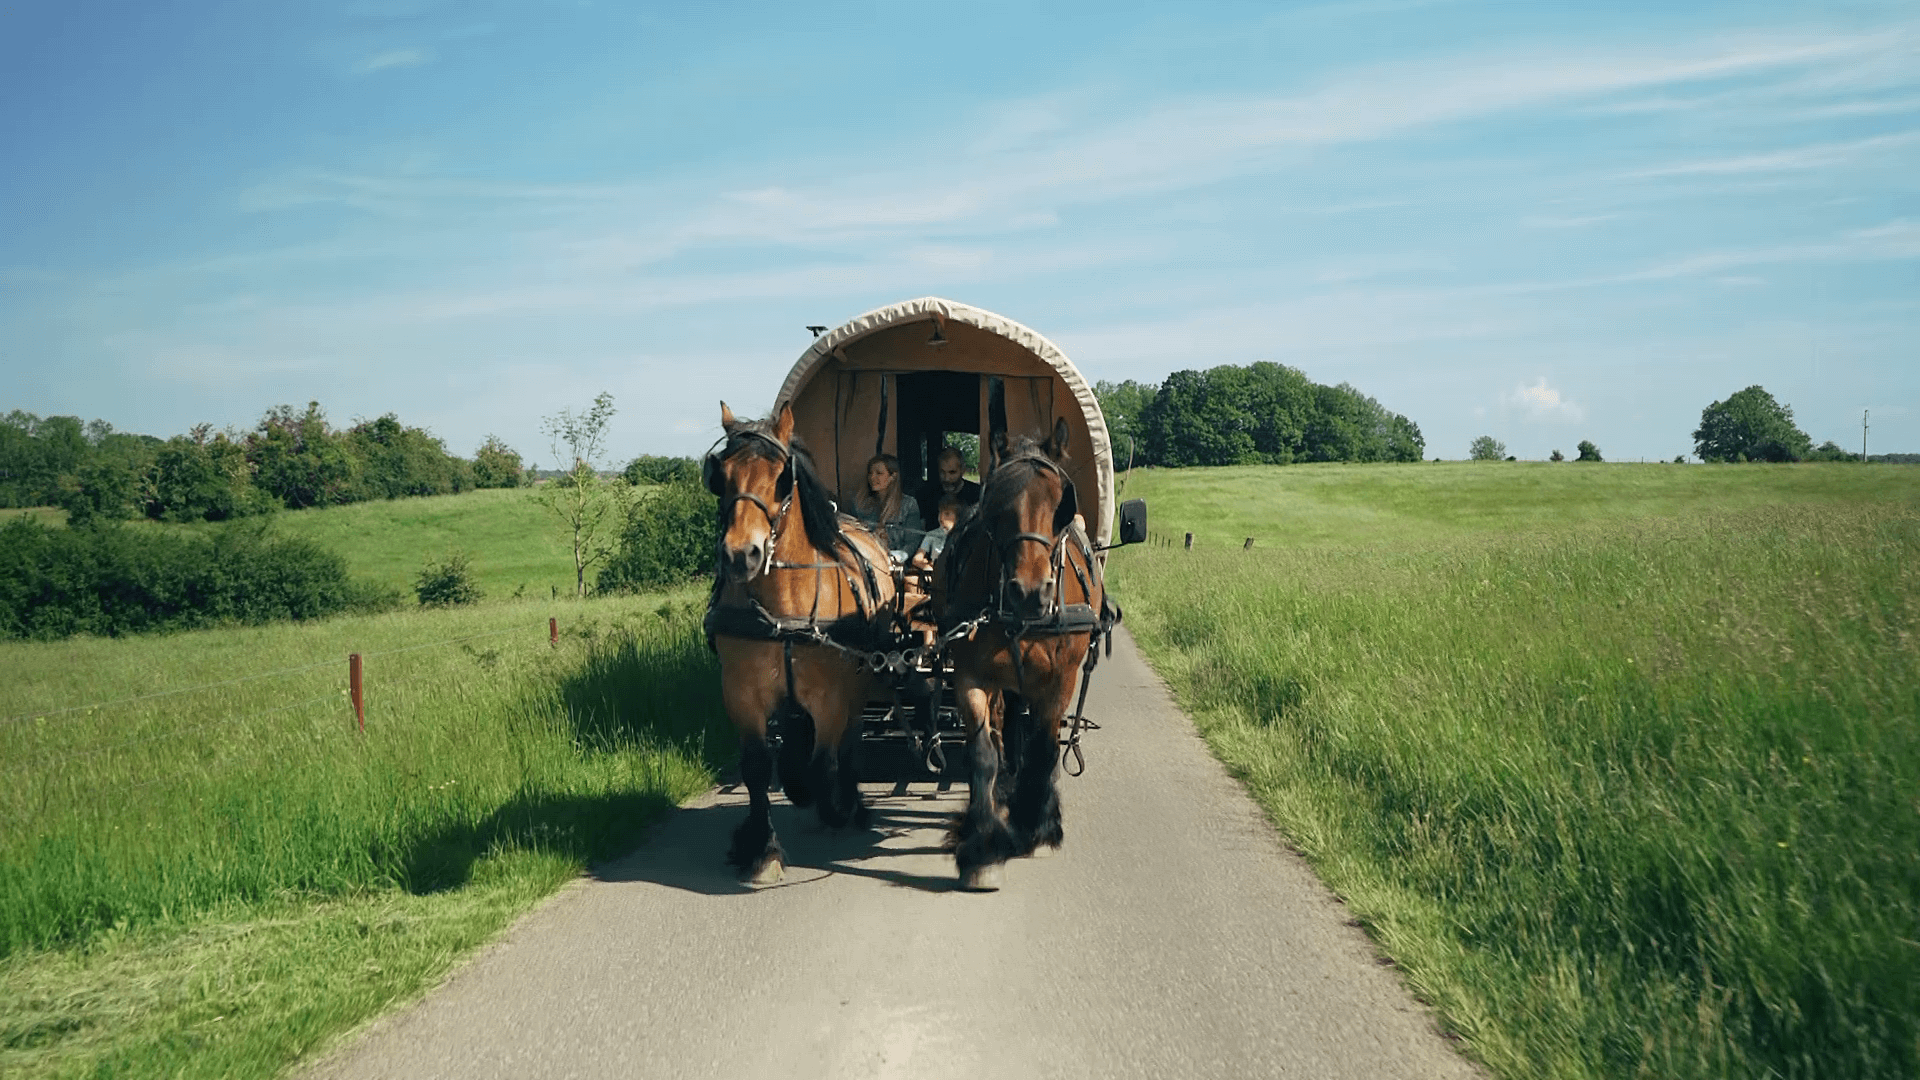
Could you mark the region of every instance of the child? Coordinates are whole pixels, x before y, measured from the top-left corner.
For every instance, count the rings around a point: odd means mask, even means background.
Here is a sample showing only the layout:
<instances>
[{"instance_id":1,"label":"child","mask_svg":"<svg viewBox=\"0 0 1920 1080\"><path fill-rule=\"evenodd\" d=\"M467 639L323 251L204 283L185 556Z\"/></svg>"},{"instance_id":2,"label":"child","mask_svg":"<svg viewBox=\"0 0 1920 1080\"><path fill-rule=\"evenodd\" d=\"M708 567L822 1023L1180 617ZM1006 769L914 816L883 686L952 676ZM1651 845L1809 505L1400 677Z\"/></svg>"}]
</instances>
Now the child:
<instances>
[{"instance_id":1,"label":"child","mask_svg":"<svg viewBox=\"0 0 1920 1080\"><path fill-rule=\"evenodd\" d=\"M950 531L957 523L960 505L956 499L941 500L937 512L938 528L926 533L911 560L913 567L930 568L941 553Z\"/></svg>"}]
</instances>

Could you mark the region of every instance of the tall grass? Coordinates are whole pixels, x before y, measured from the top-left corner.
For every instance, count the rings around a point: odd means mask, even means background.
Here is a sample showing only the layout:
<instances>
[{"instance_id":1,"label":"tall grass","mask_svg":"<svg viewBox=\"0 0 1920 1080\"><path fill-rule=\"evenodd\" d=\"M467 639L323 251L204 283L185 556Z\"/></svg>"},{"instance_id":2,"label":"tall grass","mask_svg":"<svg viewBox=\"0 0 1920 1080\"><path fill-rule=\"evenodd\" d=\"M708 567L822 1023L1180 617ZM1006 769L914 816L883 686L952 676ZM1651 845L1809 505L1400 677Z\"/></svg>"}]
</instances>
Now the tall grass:
<instances>
[{"instance_id":1,"label":"tall grass","mask_svg":"<svg viewBox=\"0 0 1920 1080\"><path fill-rule=\"evenodd\" d=\"M698 628L698 590L561 607L520 603L132 639L0 644L0 773L0 1001L0 1071L276 1072L288 1058L417 987L527 904L590 862L621 852L659 812L709 783L713 764L729 750L715 669ZM218 957L228 973L261 970L258 993L167 991L168 1008L131 1007L183 953ZM346 696L348 652L364 654L367 722L360 734ZM231 1055L200 1053L190 1019L220 1012ZM546 616L560 611L561 644L549 646ZM289 1003L263 1013L254 999Z\"/></svg>"},{"instance_id":2,"label":"tall grass","mask_svg":"<svg viewBox=\"0 0 1920 1080\"><path fill-rule=\"evenodd\" d=\"M1691 507L1633 498L1634 476L1599 483L1573 525L1536 514L1521 490L1504 516L1490 492L1454 500L1408 468L1382 478L1351 470L1352 488L1401 491L1373 504L1366 529L1312 528L1369 508L1349 496L1332 507L1275 470L1211 480L1254 518L1266 506L1268 550L1138 548L1116 555L1112 569L1131 627L1223 757L1481 1059L1508 1077L1906 1077L1920 1072L1920 511L1904 487L1798 497L1777 470L1775 496L1697 487ZM1720 480L1706 470L1645 466L1667 493ZM1289 544L1275 503L1287 503L1312 539ZM1160 522L1192 512L1183 494L1161 488ZM1467 503L1491 528L1436 524Z\"/></svg>"}]
</instances>

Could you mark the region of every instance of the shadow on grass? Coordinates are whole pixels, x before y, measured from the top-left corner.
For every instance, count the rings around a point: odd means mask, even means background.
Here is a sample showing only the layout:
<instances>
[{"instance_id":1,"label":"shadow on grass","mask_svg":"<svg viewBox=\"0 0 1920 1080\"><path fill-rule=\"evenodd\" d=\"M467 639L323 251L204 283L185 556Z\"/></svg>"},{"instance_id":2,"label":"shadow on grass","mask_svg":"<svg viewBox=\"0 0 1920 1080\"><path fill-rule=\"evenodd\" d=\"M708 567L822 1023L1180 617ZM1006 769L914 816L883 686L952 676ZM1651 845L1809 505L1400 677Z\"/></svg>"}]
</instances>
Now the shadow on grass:
<instances>
[{"instance_id":1,"label":"shadow on grass","mask_svg":"<svg viewBox=\"0 0 1920 1080\"><path fill-rule=\"evenodd\" d=\"M584 747L601 748L631 745L636 741L675 747L717 773L732 763L737 753L736 738L721 701L719 663L707 648L696 621L680 622L690 617L663 607L664 614L647 615L673 624L595 643L584 665L560 681L559 694L576 737Z\"/></svg>"},{"instance_id":2,"label":"shadow on grass","mask_svg":"<svg viewBox=\"0 0 1920 1080\"><path fill-rule=\"evenodd\" d=\"M556 854L585 865L606 860L628 851L643 837L646 827L674 808L673 800L661 791L636 791L591 796L544 794L517 796L480 821L442 829L412 845L400 861L406 889L417 896L462 887L471 880L474 862L497 849L536 850Z\"/></svg>"}]
</instances>

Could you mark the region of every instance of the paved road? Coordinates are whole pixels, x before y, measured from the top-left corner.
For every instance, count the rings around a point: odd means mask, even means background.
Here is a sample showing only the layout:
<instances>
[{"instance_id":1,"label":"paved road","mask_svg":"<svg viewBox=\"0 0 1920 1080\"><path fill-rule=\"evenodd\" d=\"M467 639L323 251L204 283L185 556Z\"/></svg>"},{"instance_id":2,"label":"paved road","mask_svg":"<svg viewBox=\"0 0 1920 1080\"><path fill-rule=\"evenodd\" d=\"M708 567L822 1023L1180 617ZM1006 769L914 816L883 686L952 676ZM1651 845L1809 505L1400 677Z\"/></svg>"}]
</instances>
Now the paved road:
<instances>
[{"instance_id":1,"label":"paved road","mask_svg":"<svg viewBox=\"0 0 1920 1080\"><path fill-rule=\"evenodd\" d=\"M836 836L776 798L775 821L791 860L784 884L749 892L721 865L727 834L743 813L744 793L715 793L674 814L639 851L545 903L418 1005L382 1022L309 1074L315 1078L748 1077L1201 1077L1475 1077L1302 862L1284 849L1250 800L1214 759L1124 633L1097 675L1088 710L1105 728L1089 737L1088 774L1062 780L1067 843L1055 857L1011 863L1002 892L980 895L954 892L952 858L940 849L945 819L962 805L964 782L940 796L932 784L874 785L876 832Z\"/></svg>"}]
</instances>

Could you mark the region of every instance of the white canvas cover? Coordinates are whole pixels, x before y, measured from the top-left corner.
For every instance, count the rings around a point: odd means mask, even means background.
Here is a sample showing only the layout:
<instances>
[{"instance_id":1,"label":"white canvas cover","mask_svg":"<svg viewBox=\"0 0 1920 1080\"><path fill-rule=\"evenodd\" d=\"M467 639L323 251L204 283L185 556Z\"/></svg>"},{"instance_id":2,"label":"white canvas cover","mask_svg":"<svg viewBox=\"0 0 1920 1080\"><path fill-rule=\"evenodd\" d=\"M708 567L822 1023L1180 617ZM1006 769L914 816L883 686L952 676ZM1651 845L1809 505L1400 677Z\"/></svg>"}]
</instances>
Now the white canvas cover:
<instances>
[{"instance_id":1,"label":"white canvas cover","mask_svg":"<svg viewBox=\"0 0 1920 1080\"><path fill-rule=\"evenodd\" d=\"M863 339L902 324L925 323L930 331L937 320L983 330L1019 347L1046 366L1076 404L1088 439L1095 489L1091 507L1083 493L1082 508L1096 546L1108 544L1113 512L1114 465L1108 430L1093 390L1064 353L1043 335L1018 322L989 311L937 297L923 297L870 311L820 335L797 360L782 385L775 404L795 403L797 411L811 379L836 358L846 360L847 349ZM961 349L952 355L921 358L913 367L923 370L928 362L946 370L974 370ZM1086 477L1077 477L1076 486L1084 489ZM1050 396L1055 403L1066 404L1057 393ZM1070 457L1081 457L1076 447ZM1051 419L1038 418L1050 426Z\"/></svg>"}]
</instances>

